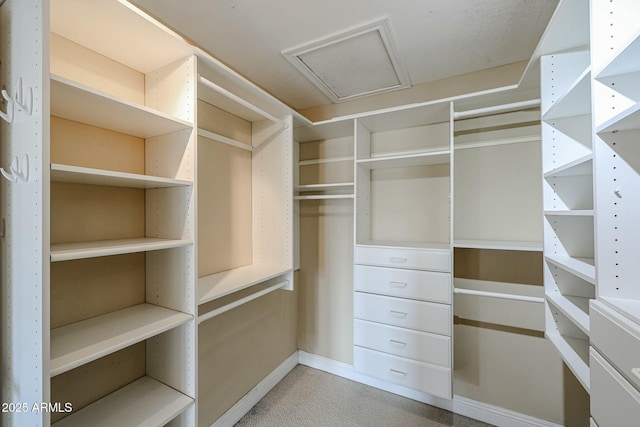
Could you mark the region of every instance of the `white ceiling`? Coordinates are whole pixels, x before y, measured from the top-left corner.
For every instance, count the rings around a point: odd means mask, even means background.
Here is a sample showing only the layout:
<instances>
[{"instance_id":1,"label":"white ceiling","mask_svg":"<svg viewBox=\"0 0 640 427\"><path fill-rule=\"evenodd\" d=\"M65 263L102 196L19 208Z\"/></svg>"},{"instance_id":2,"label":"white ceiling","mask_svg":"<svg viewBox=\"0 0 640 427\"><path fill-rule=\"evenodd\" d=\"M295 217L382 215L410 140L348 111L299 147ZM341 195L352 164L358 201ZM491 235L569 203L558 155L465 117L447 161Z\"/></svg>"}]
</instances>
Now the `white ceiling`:
<instances>
[{"instance_id":1,"label":"white ceiling","mask_svg":"<svg viewBox=\"0 0 640 427\"><path fill-rule=\"evenodd\" d=\"M388 18L391 30L400 58L406 66L412 85L418 84L529 59L537 44L559 0L196 0L130 0L238 72L297 110L330 103L330 99L305 77L283 56L280 52L383 18Z\"/></svg>"}]
</instances>

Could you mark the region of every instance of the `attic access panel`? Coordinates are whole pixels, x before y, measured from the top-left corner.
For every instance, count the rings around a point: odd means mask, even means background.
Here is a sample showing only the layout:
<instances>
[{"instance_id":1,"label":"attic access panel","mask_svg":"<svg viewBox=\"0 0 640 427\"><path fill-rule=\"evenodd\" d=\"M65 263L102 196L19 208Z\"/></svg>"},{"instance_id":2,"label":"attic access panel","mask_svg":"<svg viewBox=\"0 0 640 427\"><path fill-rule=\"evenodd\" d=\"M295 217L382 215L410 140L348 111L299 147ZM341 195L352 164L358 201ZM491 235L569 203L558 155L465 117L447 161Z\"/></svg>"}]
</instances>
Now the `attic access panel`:
<instances>
[{"instance_id":1,"label":"attic access panel","mask_svg":"<svg viewBox=\"0 0 640 427\"><path fill-rule=\"evenodd\" d=\"M338 102L389 91L411 87L409 77L392 40L388 19L383 19L281 52L296 68L334 102Z\"/></svg>"}]
</instances>

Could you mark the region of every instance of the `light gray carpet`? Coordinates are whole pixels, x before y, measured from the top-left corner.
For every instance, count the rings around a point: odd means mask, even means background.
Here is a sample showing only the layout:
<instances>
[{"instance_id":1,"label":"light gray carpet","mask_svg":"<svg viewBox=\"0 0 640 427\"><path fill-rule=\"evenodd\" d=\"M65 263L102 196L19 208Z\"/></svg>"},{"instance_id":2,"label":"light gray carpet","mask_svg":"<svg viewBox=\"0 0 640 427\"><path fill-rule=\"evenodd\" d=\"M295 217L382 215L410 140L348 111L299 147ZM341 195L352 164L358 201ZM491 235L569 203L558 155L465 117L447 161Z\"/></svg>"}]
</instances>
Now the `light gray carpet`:
<instances>
[{"instance_id":1,"label":"light gray carpet","mask_svg":"<svg viewBox=\"0 0 640 427\"><path fill-rule=\"evenodd\" d=\"M490 425L478 421L358 383L321 371L298 365L272 390L237 423L235 427L345 427L349 426L368 427L415 427L419 426L428 427L452 426L459 427L485 427Z\"/></svg>"}]
</instances>

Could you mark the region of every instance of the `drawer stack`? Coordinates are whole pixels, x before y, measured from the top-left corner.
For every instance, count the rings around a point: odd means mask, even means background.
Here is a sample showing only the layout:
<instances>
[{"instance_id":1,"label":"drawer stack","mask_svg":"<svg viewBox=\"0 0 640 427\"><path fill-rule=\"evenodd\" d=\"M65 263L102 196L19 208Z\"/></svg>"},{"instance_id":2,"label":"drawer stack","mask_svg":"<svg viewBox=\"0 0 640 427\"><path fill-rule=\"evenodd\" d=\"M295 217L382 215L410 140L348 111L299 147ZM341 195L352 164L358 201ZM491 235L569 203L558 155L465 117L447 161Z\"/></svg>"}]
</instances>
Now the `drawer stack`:
<instances>
[{"instance_id":1,"label":"drawer stack","mask_svg":"<svg viewBox=\"0 0 640 427\"><path fill-rule=\"evenodd\" d=\"M452 323L451 254L449 249L396 248L390 247L356 246L354 254L354 367L357 372L444 398L451 399L452 345Z\"/></svg>"},{"instance_id":2,"label":"drawer stack","mask_svg":"<svg viewBox=\"0 0 640 427\"><path fill-rule=\"evenodd\" d=\"M636 426L640 417L640 361L638 357L640 353L640 326L598 301L591 301L590 309L591 323L590 371L591 377L591 414L597 426L604 427L613 426L617 427Z\"/></svg>"}]
</instances>

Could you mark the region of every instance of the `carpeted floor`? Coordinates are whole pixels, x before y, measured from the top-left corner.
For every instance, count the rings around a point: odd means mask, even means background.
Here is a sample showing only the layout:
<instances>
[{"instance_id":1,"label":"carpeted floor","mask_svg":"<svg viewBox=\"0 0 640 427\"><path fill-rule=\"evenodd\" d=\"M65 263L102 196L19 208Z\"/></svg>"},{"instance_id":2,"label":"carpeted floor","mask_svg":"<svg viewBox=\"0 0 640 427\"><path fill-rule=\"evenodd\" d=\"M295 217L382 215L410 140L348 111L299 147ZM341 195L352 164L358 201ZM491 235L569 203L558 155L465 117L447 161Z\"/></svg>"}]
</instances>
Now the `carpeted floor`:
<instances>
[{"instance_id":1,"label":"carpeted floor","mask_svg":"<svg viewBox=\"0 0 640 427\"><path fill-rule=\"evenodd\" d=\"M444 426L467 427L485 427L490 425L390 393L304 366L298 365L271 391L237 423L235 427L345 427L349 426L368 427L440 427Z\"/></svg>"}]
</instances>

